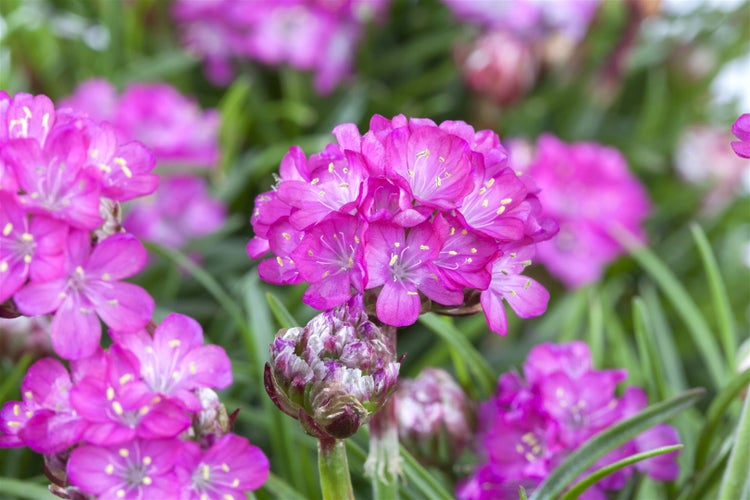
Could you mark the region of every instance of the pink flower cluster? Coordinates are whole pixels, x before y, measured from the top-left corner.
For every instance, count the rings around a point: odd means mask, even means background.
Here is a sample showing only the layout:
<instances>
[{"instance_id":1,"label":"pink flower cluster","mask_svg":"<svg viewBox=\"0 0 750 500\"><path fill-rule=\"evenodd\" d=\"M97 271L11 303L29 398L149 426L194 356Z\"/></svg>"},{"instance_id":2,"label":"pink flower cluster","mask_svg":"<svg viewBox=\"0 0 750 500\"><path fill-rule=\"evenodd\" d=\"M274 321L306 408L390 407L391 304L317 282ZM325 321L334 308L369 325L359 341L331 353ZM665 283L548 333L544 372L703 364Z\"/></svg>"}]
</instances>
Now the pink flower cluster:
<instances>
[{"instance_id":1,"label":"pink flower cluster","mask_svg":"<svg viewBox=\"0 0 750 500\"><path fill-rule=\"evenodd\" d=\"M30 367L21 387L23 400L7 402L0 411L0 447L28 446L44 456L58 491L69 494L76 490L102 498L185 498L245 498L242 492L258 488L268 476L269 464L263 452L243 438L228 432L231 422L213 389L222 389L230 385L232 380L230 361L223 349L214 345L203 345L203 334L198 322L186 316L172 313L157 327L126 334L113 331L114 344L107 350L99 349L90 356L70 362L70 372L60 361L46 357Z\"/></svg>"},{"instance_id":2,"label":"pink flower cluster","mask_svg":"<svg viewBox=\"0 0 750 500\"><path fill-rule=\"evenodd\" d=\"M578 341L566 344L541 344L532 349L524 366L525 379L515 372L503 374L500 378L496 395L481 407L479 420L480 452L484 460L471 477L459 487L457 494L461 500L517 498L519 485L529 490L540 484L565 457L595 434L620 421L636 414L647 406L647 395L638 387L627 387L621 398L615 395L616 385L627 377L626 370L593 370L589 349L585 343ZM677 451L645 460L622 469L600 481L581 497L589 500L606 498L605 492L621 489L637 469L656 480L669 481L677 478L679 471L676 461ZM601 458L590 468L591 472L630 455L664 446L678 444L679 438L675 429L667 424L659 424Z\"/></svg>"},{"instance_id":3,"label":"pink flower cluster","mask_svg":"<svg viewBox=\"0 0 750 500\"><path fill-rule=\"evenodd\" d=\"M135 137L152 150L157 162L157 167L165 171L158 189L153 195L139 200L131 205L125 216L123 225L133 234L142 239L155 242L171 248L183 248L190 240L214 233L222 226L227 216L224 204L210 195L207 181L201 177L185 172L188 167L213 168L219 157L218 141L219 115L215 109L201 110L197 103L185 97L168 84L135 83L127 86L121 97L107 80L93 79L81 84L73 95L63 103L85 111L97 119L111 122L119 137Z\"/></svg>"},{"instance_id":4,"label":"pink flower cluster","mask_svg":"<svg viewBox=\"0 0 750 500\"><path fill-rule=\"evenodd\" d=\"M148 194L156 189L159 178L151 173L154 166L153 156L140 142L120 142L110 124L97 122L81 112L66 108L55 110L53 103L44 95L17 94L14 98L0 92L0 303L4 312L12 314L16 309L27 316L55 313L50 329L53 348L64 359L77 359L91 355L98 348L101 331L99 318L116 331L134 331L143 328L150 319L154 306L153 300L144 289L121 281L139 272L145 264L146 251L136 237L120 231L116 216L120 203Z\"/></svg>"},{"instance_id":5,"label":"pink flower cluster","mask_svg":"<svg viewBox=\"0 0 750 500\"><path fill-rule=\"evenodd\" d=\"M442 0L457 16L463 20L481 25L487 28L508 30L526 39L535 40L553 33L560 34L576 42L584 37L595 14L601 0L559 0L552 2L541 0Z\"/></svg>"},{"instance_id":6,"label":"pink flower cluster","mask_svg":"<svg viewBox=\"0 0 750 500\"><path fill-rule=\"evenodd\" d=\"M560 231L554 239L538 245L538 259L570 288L578 287L595 281L602 275L604 267L624 252L622 245L612 236L614 231L625 230L640 240L646 239L641 226L650 210L650 202L644 186L629 170L626 160L618 150L598 144L584 142L567 144L547 133L538 139L535 150L528 158L524 158L524 146L521 142L511 148L513 166L531 175L541 189L539 196L545 215L552 217L559 223Z\"/></svg>"},{"instance_id":7,"label":"pink flower cluster","mask_svg":"<svg viewBox=\"0 0 750 500\"><path fill-rule=\"evenodd\" d=\"M109 81L102 79L91 79L79 85L73 95L62 101L61 105L81 110L98 120L111 123L119 141L135 139L142 142L152 151L161 168L178 166L182 169L186 167L213 168L219 159L218 136L220 118L217 109L202 110L197 102L184 96L175 88L165 83L133 83L127 86L121 96Z\"/></svg>"},{"instance_id":8,"label":"pink flower cluster","mask_svg":"<svg viewBox=\"0 0 750 500\"><path fill-rule=\"evenodd\" d=\"M256 0L250 4L233 0L215 0L198 2L190 0L178 0L173 7L173 15L182 26L184 41L188 48L204 59L207 75L216 84L227 84L233 77L232 60L253 59L271 65L287 64L297 69L315 71L315 88L322 93L330 92L350 71L356 47L365 23L381 15L388 6L389 0Z\"/></svg>"},{"instance_id":9,"label":"pink flower cluster","mask_svg":"<svg viewBox=\"0 0 750 500\"><path fill-rule=\"evenodd\" d=\"M246 248L251 258L259 258L269 251L275 255L259 264L260 277L274 284L310 283L302 301L322 311L346 302L353 294L366 292L367 301L374 300L377 317L384 323L395 326L411 325L431 301L447 309L473 307L481 303L491 329L504 335L508 330L503 300L507 301L518 315L525 318L541 314L546 308L548 293L539 283L521 274L533 257L536 242L552 237L557 228L543 216L532 181L507 166L507 154L496 134L488 130L478 132L462 121L446 121L438 125L428 119L408 119L401 114L390 120L375 114L365 135L361 135L354 124L338 125L333 132L338 141L308 159L299 147L292 147L282 161L278 181L272 190L258 195L251 221L255 235Z\"/></svg>"}]
</instances>

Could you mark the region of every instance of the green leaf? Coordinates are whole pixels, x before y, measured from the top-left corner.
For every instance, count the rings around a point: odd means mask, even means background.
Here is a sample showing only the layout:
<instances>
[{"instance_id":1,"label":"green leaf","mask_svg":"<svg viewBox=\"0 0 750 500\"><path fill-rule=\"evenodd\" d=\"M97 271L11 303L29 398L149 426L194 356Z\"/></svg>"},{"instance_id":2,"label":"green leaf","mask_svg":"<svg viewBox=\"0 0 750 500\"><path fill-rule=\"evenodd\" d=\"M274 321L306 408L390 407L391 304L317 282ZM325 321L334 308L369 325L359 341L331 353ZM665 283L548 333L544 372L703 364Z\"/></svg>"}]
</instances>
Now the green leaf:
<instances>
[{"instance_id":1,"label":"green leaf","mask_svg":"<svg viewBox=\"0 0 750 500\"><path fill-rule=\"evenodd\" d=\"M705 234L699 225L694 223L691 227L691 231L699 251L707 276L713 304L713 309L716 313L719 327L718 332L724 351L727 367L731 373L735 370L736 360L737 339L734 326L734 320L726 287L720 273L716 258Z\"/></svg>"},{"instance_id":2,"label":"green leaf","mask_svg":"<svg viewBox=\"0 0 750 500\"><path fill-rule=\"evenodd\" d=\"M271 293L266 293L266 298L272 313L282 328L292 328L298 326L300 326L298 321L293 316L279 299Z\"/></svg>"},{"instance_id":3,"label":"green leaf","mask_svg":"<svg viewBox=\"0 0 750 500\"><path fill-rule=\"evenodd\" d=\"M748 369L733 377L712 401L708 409L705 414L704 424L701 430L696 447L695 461L693 470L698 471L703 469L707 461L716 429L726 416L727 409L733 402L738 401L738 394L750 384L750 369Z\"/></svg>"},{"instance_id":4,"label":"green leaf","mask_svg":"<svg viewBox=\"0 0 750 500\"><path fill-rule=\"evenodd\" d=\"M724 474L722 480L718 498L743 500L750 499L750 398L745 398L743 408L735 435L733 448Z\"/></svg>"},{"instance_id":5,"label":"green leaf","mask_svg":"<svg viewBox=\"0 0 750 500\"><path fill-rule=\"evenodd\" d=\"M702 389L692 389L673 398L650 406L638 414L616 424L595 436L581 446L561 463L532 494L531 500L551 500L556 498L597 460L642 432L670 418L696 403L706 392Z\"/></svg>"},{"instance_id":6,"label":"green leaf","mask_svg":"<svg viewBox=\"0 0 750 500\"><path fill-rule=\"evenodd\" d=\"M277 476L271 473L261 489L275 495L277 499L292 500L308 500L309 497L300 493L290 485Z\"/></svg>"},{"instance_id":7,"label":"green leaf","mask_svg":"<svg viewBox=\"0 0 750 500\"><path fill-rule=\"evenodd\" d=\"M432 313L421 315L419 321L436 334L451 347L452 352L462 360L460 367L465 363L467 368L471 371L475 378L481 397L485 397L492 392L496 379L495 373L484 358L454 325L450 318L440 317Z\"/></svg>"},{"instance_id":8,"label":"green leaf","mask_svg":"<svg viewBox=\"0 0 750 500\"><path fill-rule=\"evenodd\" d=\"M13 391L17 391L21 380L24 376L33 358L29 353L23 355L19 361L15 365L10 373L5 378L0 386L0 401L5 401L8 399L8 395Z\"/></svg>"},{"instance_id":9,"label":"green leaf","mask_svg":"<svg viewBox=\"0 0 750 500\"><path fill-rule=\"evenodd\" d=\"M684 287L675 276L658 257L623 228L612 232L613 236L625 246L633 257L654 279L670 301L684 322L706 364L709 373L716 387L719 387L726 378L726 367L715 339L705 319L701 314L697 306Z\"/></svg>"},{"instance_id":10,"label":"green leaf","mask_svg":"<svg viewBox=\"0 0 750 500\"><path fill-rule=\"evenodd\" d=\"M641 298L637 297L633 299L633 316L634 326L641 364L641 367L647 383L651 388L650 394L660 400L669 396L669 392L666 386L663 373L661 368L662 364L657 348L654 342L654 334L648 316L647 308L644 302Z\"/></svg>"},{"instance_id":11,"label":"green leaf","mask_svg":"<svg viewBox=\"0 0 750 500\"><path fill-rule=\"evenodd\" d=\"M681 444L662 447L629 456L597 470L575 485L562 496L560 500L574 500L590 487L605 477L621 469L637 462L651 458L660 455L676 451L684 447Z\"/></svg>"},{"instance_id":12,"label":"green leaf","mask_svg":"<svg viewBox=\"0 0 750 500\"><path fill-rule=\"evenodd\" d=\"M59 498L49 492L47 487L33 483L28 480L22 480L0 477L0 491L3 495L7 495L11 498L34 500L53 500Z\"/></svg>"}]
</instances>

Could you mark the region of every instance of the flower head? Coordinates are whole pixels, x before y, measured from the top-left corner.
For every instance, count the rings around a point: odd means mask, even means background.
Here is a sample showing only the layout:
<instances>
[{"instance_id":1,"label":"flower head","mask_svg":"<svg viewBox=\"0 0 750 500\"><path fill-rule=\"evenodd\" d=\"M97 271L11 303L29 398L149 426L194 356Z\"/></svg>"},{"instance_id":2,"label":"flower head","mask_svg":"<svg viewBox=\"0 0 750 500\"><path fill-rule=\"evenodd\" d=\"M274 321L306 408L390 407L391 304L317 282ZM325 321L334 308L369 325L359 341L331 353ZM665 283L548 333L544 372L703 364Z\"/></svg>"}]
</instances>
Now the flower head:
<instances>
[{"instance_id":1,"label":"flower head","mask_svg":"<svg viewBox=\"0 0 750 500\"><path fill-rule=\"evenodd\" d=\"M641 411L647 404L645 392L636 387L628 387L622 397L615 395L615 385L626 377L625 370L597 370L592 367L590 351L582 341L566 344L541 344L532 349L524 366L525 378L514 372L502 374L495 397L481 405L478 428L478 450L483 460L471 477L458 488L457 495L462 499L516 498L518 487L533 489L547 477L553 468L588 439L612 425ZM594 488L601 496L606 491L621 489L636 468L659 480L674 480L678 472L676 452L620 469L617 473L597 483ZM662 424L641 434L604 457L591 467L591 472L622 458L661 446L676 444L680 438L672 427Z\"/></svg>"},{"instance_id":2,"label":"flower head","mask_svg":"<svg viewBox=\"0 0 750 500\"><path fill-rule=\"evenodd\" d=\"M447 121L439 125L428 119L397 116L389 120L375 114L368 132L362 136L353 124L341 124L333 130L338 142L307 158L298 147L292 147L282 161L275 189L258 196L251 220L255 235L246 248L250 258L259 258L269 251L274 255L258 264L260 277L275 284L311 283L302 301L321 310L337 306L364 290L368 306L381 322L394 326L410 326L423 311L476 309L480 293L493 294L481 302L493 310L486 312L491 329L503 335L507 330L503 299L524 317L541 314L546 307L546 293L537 283L520 277L523 267L516 266L513 275L504 285L493 284L492 270L505 253L532 255L535 243L549 238L557 231L554 223L542 215L534 184L506 165L508 156L495 133L486 130L477 132L465 122ZM511 293L498 289L502 287L527 287L519 300Z\"/></svg>"},{"instance_id":3,"label":"flower head","mask_svg":"<svg viewBox=\"0 0 750 500\"><path fill-rule=\"evenodd\" d=\"M317 437L345 438L351 435L383 406L394 388L398 376L399 364L384 335L376 325L368 320L362 308L361 297L355 297L348 305L340 306L313 318L306 326L281 330L270 347L271 357L265 372L266 389L274 402L284 412L300 421L307 432Z\"/></svg>"},{"instance_id":4,"label":"flower head","mask_svg":"<svg viewBox=\"0 0 750 500\"><path fill-rule=\"evenodd\" d=\"M732 133L740 140L731 142L732 148L738 156L745 158L750 158L750 113L746 113L738 117L732 127Z\"/></svg>"}]
</instances>

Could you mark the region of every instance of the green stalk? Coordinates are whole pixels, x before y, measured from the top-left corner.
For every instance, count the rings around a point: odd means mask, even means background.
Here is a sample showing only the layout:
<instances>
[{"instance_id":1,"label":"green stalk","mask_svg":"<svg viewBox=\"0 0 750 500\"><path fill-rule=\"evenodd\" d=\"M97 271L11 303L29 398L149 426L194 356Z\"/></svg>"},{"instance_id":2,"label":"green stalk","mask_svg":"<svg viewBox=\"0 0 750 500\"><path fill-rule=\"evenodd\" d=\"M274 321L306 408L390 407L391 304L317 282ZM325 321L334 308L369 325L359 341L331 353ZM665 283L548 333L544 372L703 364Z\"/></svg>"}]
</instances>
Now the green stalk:
<instances>
[{"instance_id":1,"label":"green stalk","mask_svg":"<svg viewBox=\"0 0 750 500\"><path fill-rule=\"evenodd\" d=\"M346 449L344 440L334 439L319 439L318 444L318 462L322 495L324 500L353 500L354 498L347 458Z\"/></svg>"}]
</instances>

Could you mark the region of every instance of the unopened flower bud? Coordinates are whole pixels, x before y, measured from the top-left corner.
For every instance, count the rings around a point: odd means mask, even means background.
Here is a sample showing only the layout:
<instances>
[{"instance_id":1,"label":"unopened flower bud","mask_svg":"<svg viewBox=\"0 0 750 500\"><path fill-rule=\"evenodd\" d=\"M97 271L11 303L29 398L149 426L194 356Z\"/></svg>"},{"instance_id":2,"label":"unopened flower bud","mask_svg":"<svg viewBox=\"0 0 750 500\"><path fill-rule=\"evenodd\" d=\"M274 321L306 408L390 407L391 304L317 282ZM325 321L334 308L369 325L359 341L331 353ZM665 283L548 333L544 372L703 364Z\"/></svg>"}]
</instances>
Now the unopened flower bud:
<instances>
[{"instance_id":1,"label":"unopened flower bud","mask_svg":"<svg viewBox=\"0 0 750 500\"><path fill-rule=\"evenodd\" d=\"M457 58L461 67L464 79L471 89L480 94L485 96L500 105L508 105L517 101L527 93L536 81L538 69L538 60L531 45L509 31L497 30L485 34L475 41L471 47L459 47L456 52Z\"/></svg>"},{"instance_id":2,"label":"unopened flower bud","mask_svg":"<svg viewBox=\"0 0 750 500\"><path fill-rule=\"evenodd\" d=\"M400 440L412 453L419 460L425 464L437 466L449 466L454 463L469 442L473 434L472 429L474 425L473 410L469 400L461 388L446 371L435 368L427 368L415 379L402 379L394 395Z\"/></svg>"},{"instance_id":3,"label":"unopened flower bud","mask_svg":"<svg viewBox=\"0 0 750 500\"><path fill-rule=\"evenodd\" d=\"M193 417L193 427L197 436L199 441L207 447L210 447L213 443L226 434L230 433L232 429L231 423L225 407L220 401L218 394L211 389L204 387L199 387L196 392L201 404L202 409Z\"/></svg>"},{"instance_id":4,"label":"unopened flower bud","mask_svg":"<svg viewBox=\"0 0 750 500\"><path fill-rule=\"evenodd\" d=\"M355 297L350 303L318 315L305 326L281 330L270 347L270 360L265 369L265 386L270 397L281 410L300 421L307 432L316 437L342 439L352 435L382 407L395 387L398 376L399 364L384 335L376 325L368 320L362 308L361 297Z\"/></svg>"}]
</instances>

